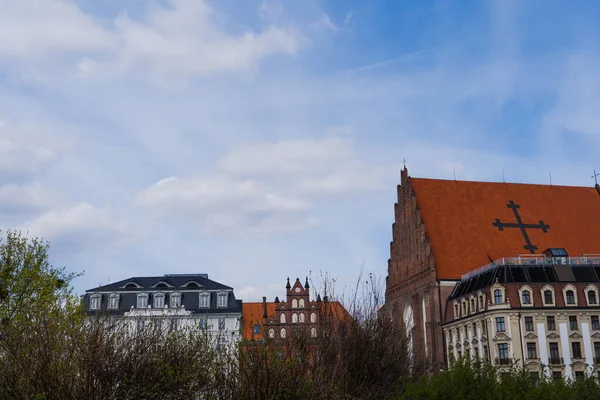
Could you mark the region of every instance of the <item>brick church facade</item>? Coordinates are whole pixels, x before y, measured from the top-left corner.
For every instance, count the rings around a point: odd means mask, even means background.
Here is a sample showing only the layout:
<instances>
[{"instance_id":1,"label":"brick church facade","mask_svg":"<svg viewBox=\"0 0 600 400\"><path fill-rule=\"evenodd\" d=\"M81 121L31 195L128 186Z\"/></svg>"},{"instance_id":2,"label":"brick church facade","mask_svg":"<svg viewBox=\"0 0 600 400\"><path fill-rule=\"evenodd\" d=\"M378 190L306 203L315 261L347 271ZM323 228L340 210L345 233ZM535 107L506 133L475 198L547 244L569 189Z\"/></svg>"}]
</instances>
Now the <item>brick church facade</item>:
<instances>
[{"instance_id":1,"label":"brick church facade","mask_svg":"<svg viewBox=\"0 0 600 400\"><path fill-rule=\"evenodd\" d=\"M425 360L428 367L434 371L446 365L446 345L442 327L446 317L446 303L456 285L464 275L495 260L520 254L541 254L546 248L564 248L572 255L588 253L600 254L600 239L596 229L600 224L600 187L578 187L488 182L473 182L416 178L410 177L406 166L401 172L401 183L397 188L397 202L394 206L395 221L392 226L392 238L386 283L386 303L384 310L405 327L415 360Z\"/></svg>"}]
</instances>

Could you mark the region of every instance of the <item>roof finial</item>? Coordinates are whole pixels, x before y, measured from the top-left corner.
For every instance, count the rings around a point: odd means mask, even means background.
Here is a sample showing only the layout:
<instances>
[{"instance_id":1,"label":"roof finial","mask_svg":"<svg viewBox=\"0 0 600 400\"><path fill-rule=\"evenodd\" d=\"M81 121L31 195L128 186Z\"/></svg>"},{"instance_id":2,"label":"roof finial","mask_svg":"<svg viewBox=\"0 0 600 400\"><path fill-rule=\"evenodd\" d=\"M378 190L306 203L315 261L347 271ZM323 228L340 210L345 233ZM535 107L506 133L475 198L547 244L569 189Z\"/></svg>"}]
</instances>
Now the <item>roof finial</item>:
<instances>
[{"instance_id":1,"label":"roof finial","mask_svg":"<svg viewBox=\"0 0 600 400\"><path fill-rule=\"evenodd\" d=\"M595 169L594 171L594 175L591 177L595 180L595 184L598 185L598 182L597 177L600 176L600 173L597 173Z\"/></svg>"},{"instance_id":2,"label":"roof finial","mask_svg":"<svg viewBox=\"0 0 600 400\"><path fill-rule=\"evenodd\" d=\"M305 289L309 289L310 287L308 282L308 278L306 275L305 287L304 285Z\"/></svg>"},{"instance_id":3,"label":"roof finial","mask_svg":"<svg viewBox=\"0 0 600 400\"><path fill-rule=\"evenodd\" d=\"M287 280L286 289L290 289L291 287L290 281L288 276Z\"/></svg>"},{"instance_id":4,"label":"roof finial","mask_svg":"<svg viewBox=\"0 0 600 400\"><path fill-rule=\"evenodd\" d=\"M406 158L403 158L403 166L405 170L406 168Z\"/></svg>"}]
</instances>

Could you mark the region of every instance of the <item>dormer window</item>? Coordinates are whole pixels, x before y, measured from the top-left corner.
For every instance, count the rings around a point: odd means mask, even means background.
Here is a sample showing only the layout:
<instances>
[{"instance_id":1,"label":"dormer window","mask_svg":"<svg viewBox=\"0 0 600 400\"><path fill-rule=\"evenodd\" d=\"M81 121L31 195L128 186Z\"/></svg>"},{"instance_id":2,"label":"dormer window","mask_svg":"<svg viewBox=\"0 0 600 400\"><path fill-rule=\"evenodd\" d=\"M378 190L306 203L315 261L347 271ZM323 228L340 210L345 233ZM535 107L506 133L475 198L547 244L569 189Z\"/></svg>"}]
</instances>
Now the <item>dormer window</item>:
<instances>
[{"instance_id":1,"label":"dormer window","mask_svg":"<svg viewBox=\"0 0 600 400\"><path fill-rule=\"evenodd\" d=\"M503 294L501 289L498 289L494 290L494 303L497 304L502 304L503 302Z\"/></svg>"},{"instance_id":2,"label":"dormer window","mask_svg":"<svg viewBox=\"0 0 600 400\"><path fill-rule=\"evenodd\" d=\"M199 282L194 281L190 281L181 286L184 287L194 287L198 288L203 286L198 283Z\"/></svg>"},{"instance_id":3,"label":"dormer window","mask_svg":"<svg viewBox=\"0 0 600 400\"><path fill-rule=\"evenodd\" d=\"M466 300L463 300L462 303L462 314L465 315L467 314L467 304Z\"/></svg>"},{"instance_id":4,"label":"dormer window","mask_svg":"<svg viewBox=\"0 0 600 400\"><path fill-rule=\"evenodd\" d=\"M219 308L223 308L227 307L227 305L228 295L225 293L220 293L218 296L218 306Z\"/></svg>"},{"instance_id":5,"label":"dormer window","mask_svg":"<svg viewBox=\"0 0 600 400\"><path fill-rule=\"evenodd\" d=\"M154 308L164 308L165 304L165 295L161 293L158 293L154 295Z\"/></svg>"},{"instance_id":6,"label":"dormer window","mask_svg":"<svg viewBox=\"0 0 600 400\"><path fill-rule=\"evenodd\" d=\"M531 295L529 290L524 290L522 293L522 304L531 304Z\"/></svg>"},{"instance_id":7,"label":"dormer window","mask_svg":"<svg viewBox=\"0 0 600 400\"><path fill-rule=\"evenodd\" d=\"M566 303L569 304L575 304L575 298L574 293L572 290L568 290L567 292L566 290Z\"/></svg>"},{"instance_id":8,"label":"dormer window","mask_svg":"<svg viewBox=\"0 0 600 400\"><path fill-rule=\"evenodd\" d=\"M479 307L482 311L484 308L484 298L483 294L480 294L479 297Z\"/></svg>"},{"instance_id":9,"label":"dormer window","mask_svg":"<svg viewBox=\"0 0 600 400\"><path fill-rule=\"evenodd\" d=\"M210 304L210 294L208 293L201 293L199 299L199 307L202 308L209 308Z\"/></svg>"},{"instance_id":10,"label":"dormer window","mask_svg":"<svg viewBox=\"0 0 600 400\"><path fill-rule=\"evenodd\" d=\"M109 309L113 310L117 310L119 306L119 295L117 294L111 294L109 298Z\"/></svg>"},{"instance_id":11,"label":"dormer window","mask_svg":"<svg viewBox=\"0 0 600 400\"><path fill-rule=\"evenodd\" d=\"M142 286L134 282L129 282L122 287L125 289L137 289L142 288Z\"/></svg>"},{"instance_id":12,"label":"dormer window","mask_svg":"<svg viewBox=\"0 0 600 400\"><path fill-rule=\"evenodd\" d=\"M459 306L457 302L455 300L454 304L454 308L453 306L454 312L454 317L455 319L459 317L460 315L459 311Z\"/></svg>"},{"instance_id":13,"label":"dormer window","mask_svg":"<svg viewBox=\"0 0 600 400\"><path fill-rule=\"evenodd\" d=\"M543 304L544 302L544 306L554 305L555 304L554 295L554 290L551 285L546 285L541 289Z\"/></svg>"},{"instance_id":14,"label":"dormer window","mask_svg":"<svg viewBox=\"0 0 600 400\"><path fill-rule=\"evenodd\" d=\"M94 295L90 297L90 309L92 310L96 310L100 309L101 301L101 295Z\"/></svg>"},{"instance_id":15,"label":"dormer window","mask_svg":"<svg viewBox=\"0 0 600 400\"><path fill-rule=\"evenodd\" d=\"M177 308L181 307L181 294L177 293L172 293L170 296L170 307L173 308Z\"/></svg>"},{"instance_id":16,"label":"dormer window","mask_svg":"<svg viewBox=\"0 0 600 400\"><path fill-rule=\"evenodd\" d=\"M143 308L147 308L148 304L148 295L144 293L140 293L142 294L138 294L137 299L137 308L141 309Z\"/></svg>"},{"instance_id":17,"label":"dormer window","mask_svg":"<svg viewBox=\"0 0 600 400\"><path fill-rule=\"evenodd\" d=\"M588 305L598 305L598 295L596 286L592 285L588 285L585 290L586 296L587 301Z\"/></svg>"}]
</instances>

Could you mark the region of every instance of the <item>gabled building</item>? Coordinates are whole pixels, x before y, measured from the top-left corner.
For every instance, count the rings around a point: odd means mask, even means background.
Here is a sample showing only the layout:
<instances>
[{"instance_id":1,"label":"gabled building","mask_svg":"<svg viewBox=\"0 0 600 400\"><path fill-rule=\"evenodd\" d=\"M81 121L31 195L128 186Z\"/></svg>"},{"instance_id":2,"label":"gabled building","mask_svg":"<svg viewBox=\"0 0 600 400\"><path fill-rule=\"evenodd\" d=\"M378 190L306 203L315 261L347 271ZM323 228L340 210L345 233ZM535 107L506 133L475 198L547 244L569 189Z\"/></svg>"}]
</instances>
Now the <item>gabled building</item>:
<instances>
[{"instance_id":1,"label":"gabled building","mask_svg":"<svg viewBox=\"0 0 600 400\"><path fill-rule=\"evenodd\" d=\"M446 301L463 275L495 260L524 253L539 255L547 248L564 248L569 255L600 254L600 237L597 232L600 221L600 187L579 187L493 182L477 182L412 178L405 167L401 172L401 183L397 188L398 200L394 207L394 219L386 285L386 310L405 326L416 357L428 360L433 371L446 364L446 345L442 325L446 319Z\"/></svg>"},{"instance_id":2,"label":"gabled building","mask_svg":"<svg viewBox=\"0 0 600 400\"><path fill-rule=\"evenodd\" d=\"M239 339L242 313L242 301L236 299L233 288L209 279L207 274L168 274L163 276L147 277L134 277L88 290L83 298L84 307L93 315L101 313L130 319L132 328L145 324L148 320L161 321L169 324L176 329L187 327L203 329L216 336L229 339Z\"/></svg>"},{"instance_id":3,"label":"gabled building","mask_svg":"<svg viewBox=\"0 0 600 400\"><path fill-rule=\"evenodd\" d=\"M319 325L324 318L333 321L348 317L349 315L341 303L337 301L329 301L328 297L317 295L316 299L310 300L310 287L307 278L303 286L298 277L292 286L288 277L286 287L286 297L282 301L277 296L273 302L267 302L266 297L263 297L263 302L243 303L243 338L247 340L261 341L266 338L273 339L285 339L290 335L303 331L311 337L318 336Z\"/></svg>"}]
</instances>

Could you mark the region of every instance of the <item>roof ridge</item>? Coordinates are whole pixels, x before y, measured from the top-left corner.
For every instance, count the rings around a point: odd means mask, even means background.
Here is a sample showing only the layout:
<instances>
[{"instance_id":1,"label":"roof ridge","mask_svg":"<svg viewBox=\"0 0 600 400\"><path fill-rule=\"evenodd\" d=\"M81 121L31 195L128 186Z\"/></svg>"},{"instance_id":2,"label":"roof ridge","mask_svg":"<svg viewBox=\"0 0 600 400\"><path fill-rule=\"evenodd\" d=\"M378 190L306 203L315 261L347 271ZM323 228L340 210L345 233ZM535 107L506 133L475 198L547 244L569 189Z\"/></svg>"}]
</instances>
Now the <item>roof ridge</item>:
<instances>
[{"instance_id":1,"label":"roof ridge","mask_svg":"<svg viewBox=\"0 0 600 400\"><path fill-rule=\"evenodd\" d=\"M549 187L564 188L579 188L594 189L594 186L574 185L564 185L548 184L538 183L516 182L489 181L467 180L462 180L446 179L438 178L416 177L410 176L410 179L419 181L420 180L443 182L467 183L472 184L491 184L514 185L539 186Z\"/></svg>"}]
</instances>

